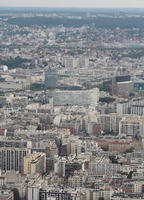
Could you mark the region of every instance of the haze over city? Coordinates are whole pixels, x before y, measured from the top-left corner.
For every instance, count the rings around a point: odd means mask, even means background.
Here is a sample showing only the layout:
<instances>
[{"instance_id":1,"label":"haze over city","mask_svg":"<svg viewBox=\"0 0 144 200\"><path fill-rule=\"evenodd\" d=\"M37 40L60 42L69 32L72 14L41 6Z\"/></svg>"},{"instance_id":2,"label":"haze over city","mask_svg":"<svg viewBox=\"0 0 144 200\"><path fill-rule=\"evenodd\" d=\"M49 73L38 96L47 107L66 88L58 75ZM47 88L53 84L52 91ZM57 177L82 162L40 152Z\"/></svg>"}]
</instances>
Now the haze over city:
<instances>
[{"instance_id":1,"label":"haze over city","mask_svg":"<svg viewBox=\"0 0 144 200\"><path fill-rule=\"evenodd\" d=\"M82 7L89 8L87 7L96 8L144 8L144 1L142 0L29 0L1 0L0 2L0 6L13 7L51 7Z\"/></svg>"}]
</instances>

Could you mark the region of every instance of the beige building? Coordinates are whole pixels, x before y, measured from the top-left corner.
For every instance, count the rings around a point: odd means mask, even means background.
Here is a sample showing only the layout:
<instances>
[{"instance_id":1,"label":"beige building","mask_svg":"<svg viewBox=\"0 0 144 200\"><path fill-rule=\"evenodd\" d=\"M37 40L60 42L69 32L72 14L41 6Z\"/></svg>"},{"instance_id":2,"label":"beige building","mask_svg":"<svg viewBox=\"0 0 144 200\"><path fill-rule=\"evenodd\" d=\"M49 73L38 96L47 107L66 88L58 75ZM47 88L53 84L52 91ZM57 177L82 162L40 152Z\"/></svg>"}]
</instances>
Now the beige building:
<instances>
[{"instance_id":1,"label":"beige building","mask_svg":"<svg viewBox=\"0 0 144 200\"><path fill-rule=\"evenodd\" d=\"M24 174L29 174L40 173L44 173L46 170L46 155L43 153L32 153L34 154L30 154L25 157L24 158Z\"/></svg>"},{"instance_id":2,"label":"beige building","mask_svg":"<svg viewBox=\"0 0 144 200\"><path fill-rule=\"evenodd\" d=\"M103 189L105 190L100 190L92 189L86 190L86 200L100 200L98 199L103 197L105 200L110 200L111 198L112 192L113 192L111 188L109 187L107 188Z\"/></svg>"},{"instance_id":3,"label":"beige building","mask_svg":"<svg viewBox=\"0 0 144 200\"><path fill-rule=\"evenodd\" d=\"M74 188L79 187L83 187L84 186L85 178L82 176L77 175L75 176L69 177L68 182L69 186Z\"/></svg>"},{"instance_id":4,"label":"beige building","mask_svg":"<svg viewBox=\"0 0 144 200\"><path fill-rule=\"evenodd\" d=\"M144 181L135 181L134 184L134 192L137 193L143 193L144 189Z\"/></svg>"},{"instance_id":5,"label":"beige building","mask_svg":"<svg viewBox=\"0 0 144 200\"><path fill-rule=\"evenodd\" d=\"M123 152L130 148L131 147L131 143L130 142L126 142L112 141L114 142L110 142L109 145L109 151L112 152L116 152L114 151L119 152Z\"/></svg>"}]
</instances>

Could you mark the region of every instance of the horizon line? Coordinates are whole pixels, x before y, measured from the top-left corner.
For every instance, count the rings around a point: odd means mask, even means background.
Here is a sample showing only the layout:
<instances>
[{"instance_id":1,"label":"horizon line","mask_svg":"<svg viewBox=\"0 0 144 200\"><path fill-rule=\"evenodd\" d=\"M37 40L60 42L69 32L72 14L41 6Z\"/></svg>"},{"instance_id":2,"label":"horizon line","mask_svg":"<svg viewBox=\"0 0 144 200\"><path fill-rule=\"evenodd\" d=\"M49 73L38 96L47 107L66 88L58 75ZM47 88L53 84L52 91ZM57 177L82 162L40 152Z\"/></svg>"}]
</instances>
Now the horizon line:
<instances>
[{"instance_id":1,"label":"horizon line","mask_svg":"<svg viewBox=\"0 0 144 200\"><path fill-rule=\"evenodd\" d=\"M47 6L0 6L0 10L2 8L43 8L48 9L46 8L59 9L144 9L144 7L135 7L137 8L133 7L73 7L67 6L63 7L65 6L61 7Z\"/></svg>"}]
</instances>

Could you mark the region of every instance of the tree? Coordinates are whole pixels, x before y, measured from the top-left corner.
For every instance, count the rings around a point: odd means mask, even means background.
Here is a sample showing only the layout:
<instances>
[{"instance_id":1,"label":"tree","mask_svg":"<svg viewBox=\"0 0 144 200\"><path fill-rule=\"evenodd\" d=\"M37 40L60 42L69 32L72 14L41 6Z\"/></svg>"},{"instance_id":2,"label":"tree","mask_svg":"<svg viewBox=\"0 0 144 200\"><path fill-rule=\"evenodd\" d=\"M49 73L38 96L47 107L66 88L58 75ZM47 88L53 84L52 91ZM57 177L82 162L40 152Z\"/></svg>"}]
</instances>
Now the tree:
<instances>
[{"instance_id":1,"label":"tree","mask_svg":"<svg viewBox=\"0 0 144 200\"><path fill-rule=\"evenodd\" d=\"M117 171L118 174L124 175L128 176L128 173L126 172L121 171Z\"/></svg>"},{"instance_id":2,"label":"tree","mask_svg":"<svg viewBox=\"0 0 144 200\"><path fill-rule=\"evenodd\" d=\"M107 104L114 102L115 100L115 98L109 97L102 97L104 98L100 98L99 101L103 103L109 103Z\"/></svg>"},{"instance_id":3,"label":"tree","mask_svg":"<svg viewBox=\"0 0 144 200\"><path fill-rule=\"evenodd\" d=\"M110 149L106 146L100 148L104 151L108 151Z\"/></svg>"},{"instance_id":4,"label":"tree","mask_svg":"<svg viewBox=\"0 0 144 200\"><path fill-rule=\"evenodd\" d=\"M98 86L100 91L110 92L110 86L108 85L102 84Z\"/></svg>"},{"instance_id":5,"label":"tree","mask_svg":"<svg viewBox=\"0 0 144 200\"><path fill-rule=\"evenodd\" d=\"M0 65L7 65L9 69L14 69L19 67L23 68L24 67L23 64L29 62L30 62L30 60L22 58L18 56L19 57L14 58L10 57L10 58L6 60L1 60L0 58Z\"/></svg>"},{"instance_id":6,"label":"tree","mask_svg":"<svg viewBox=\"0 0 144 200\"><path fill-rule=\"evenodd\" d=\"M104 200L104 197L99 197L99 199L97 200Z\"/></svg>"},{"instance_id":7,"label":"tree","mask_svg":"<svg viewBox=\"0 0 144 200\"><path fill-rule=\"evenodd\" d=\"M17 188L13 188L12 191L14 195L14 200L20 200L20 197L19 192Z\"/></svg>"},{"instance_id":8,"label":"tree","mask_svg":"<svg viewBox=\"0 0 144 200\"><path fill-rule=\"evenodd\" d=\"M41 125L39 123L36 130L42 130Z\"/></svg>"},{"instance_id":9,"label":"tree","mask_svg":"<svg viewBox=\"0 0 144 200\"><path fill-rule=\"evenodd\" d=\"M66 177L67 179L69 176L73 176L74 172L74 171L79 170L81 170L82 166L80 163L75 162L73 163L68 163L67 162L65 171Z\"/></svg>"},{"instance_id":10,"label":"tree","mask_svg":"<svg viewBox=\"0 0 144 200\"><path fill-rule=\"evenodd\" d=\"M134 147L131 147L124 152L125 153L130 153L134 152Z\"/></svg>"},{"instance_id":11,"label":"tree","mask_svg":"<svg viewBox=\"0 0 144 200\"><path fill-rule=\"evenodd\" d=\"M133 171L130 171L127 177L128 179L132 179Z\"/></svg>"},{"instance_id":12,"label":"tree","mask_svg":"<svg viewBox=\"0 0 144 200\"><path fill-rule=\"evenodd\" d=\"M134 97L136 95L134 93L130 93L129 96L130 97Z\"/></svg>"},{"instance_id":13,"label":"tree","mask_svg":"<svg viewBox=\"0 0 144 200\"><path fill-rule=\"evenodd\" d=\"M110 159L112 163L117 164L118 162L118 158L115 157L117 156L109 156L109 160Z\"/></svg>"}]
</instances>

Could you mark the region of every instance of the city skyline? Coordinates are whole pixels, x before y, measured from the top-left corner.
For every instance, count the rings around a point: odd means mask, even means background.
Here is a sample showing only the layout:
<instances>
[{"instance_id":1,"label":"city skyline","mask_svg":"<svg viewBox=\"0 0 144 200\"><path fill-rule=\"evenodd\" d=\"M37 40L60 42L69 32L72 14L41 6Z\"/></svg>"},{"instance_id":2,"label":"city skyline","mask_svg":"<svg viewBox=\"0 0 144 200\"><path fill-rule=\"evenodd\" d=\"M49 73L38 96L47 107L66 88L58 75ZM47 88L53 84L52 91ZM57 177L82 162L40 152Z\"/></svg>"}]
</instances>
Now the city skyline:
<instances>
[{"instance_id":1,"label":"city skyline","mask_svg":"<svg viewBox=\"0 0 144 200\"><path fill-rule=\"evenodd\" d=\"M142 0L116 0L118 1L112 0L100 0L102 1L96 0L83 0L85 1L80 0L76 1L76 0L71 1L63 0L60 1L56 0L30 0L32 1L24 0L20 0L22 1L16 0L1 0L0 2L0 6L3 7L75 7L94 8L144 8L144 1Z\"/></svg>"},{"instance_id":2,"label":"city skyline","mask_svg":"<svg viewBox=\"0 0 144 200\"><path fill-rule=\"evenodd\" d=\"M72 0L33 0L0 0L0 111L0 200L46 200L50 199L77 200L144 200L144 5L143 0Z\"/></svg>"}]
</instances>

